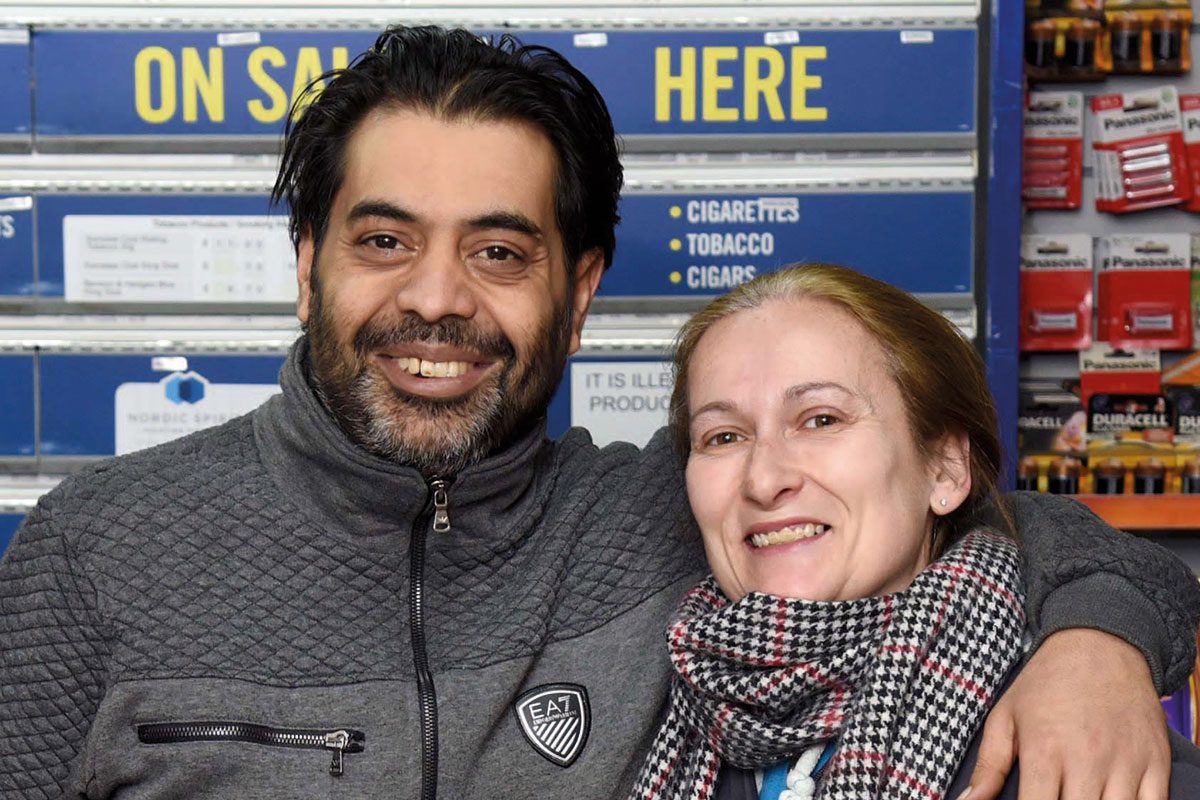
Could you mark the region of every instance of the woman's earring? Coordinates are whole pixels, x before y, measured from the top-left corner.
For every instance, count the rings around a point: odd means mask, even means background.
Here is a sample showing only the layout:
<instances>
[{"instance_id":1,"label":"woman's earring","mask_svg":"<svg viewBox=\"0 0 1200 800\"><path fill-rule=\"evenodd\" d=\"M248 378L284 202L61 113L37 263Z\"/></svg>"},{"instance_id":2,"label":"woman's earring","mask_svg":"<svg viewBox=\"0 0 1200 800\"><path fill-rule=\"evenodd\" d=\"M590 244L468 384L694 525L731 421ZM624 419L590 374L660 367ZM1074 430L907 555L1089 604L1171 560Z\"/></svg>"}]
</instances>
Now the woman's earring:
<instances>
[{"instance_id":1,"label":"woman's earring","mask_svg":"<svg viewBox=\"0 0 1200 800\"><path fill-rule=\"evenodd\" d=\"M944 508L948 505L948 502L946 498L942 498L939 502L940 506Z\"/></svg>"}]
</instances>

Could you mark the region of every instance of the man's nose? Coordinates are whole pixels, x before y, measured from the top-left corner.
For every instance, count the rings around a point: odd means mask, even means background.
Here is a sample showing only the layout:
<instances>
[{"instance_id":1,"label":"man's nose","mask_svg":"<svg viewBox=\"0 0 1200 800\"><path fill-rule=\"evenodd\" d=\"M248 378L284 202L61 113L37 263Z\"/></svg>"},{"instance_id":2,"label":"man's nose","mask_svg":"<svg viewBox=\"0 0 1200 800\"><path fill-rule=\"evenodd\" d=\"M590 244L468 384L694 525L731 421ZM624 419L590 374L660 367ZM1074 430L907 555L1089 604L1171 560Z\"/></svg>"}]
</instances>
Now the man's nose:
<instances>
[{"instance_id":1,"label":"man's nose","mask_svg":"<svg viewBox=\"0 0 1200 800\"><path fill-rule=\"evenodd\" d=\"M747 498L760 507L769 509L779 505L790 496L801 489L805 481L804 473L789 445L777 437L766 437L754 439L752 449L746 462L743 484L743 493Z\"/></svg>"},{"instance_id":2,"label":"man's nose","mask_svg":"<svg viewBox=\"0 0 1200 800\"><path fill-rule=\"evenodd\" d=\"M415 312L428 322L435 322L449 316L472 318L477 310L475 289L466 265L460 259L456 248L446 245L431 247L420 257L398 293L397 300L405 311L410 310Z\"/></svg>"}]
</instances>

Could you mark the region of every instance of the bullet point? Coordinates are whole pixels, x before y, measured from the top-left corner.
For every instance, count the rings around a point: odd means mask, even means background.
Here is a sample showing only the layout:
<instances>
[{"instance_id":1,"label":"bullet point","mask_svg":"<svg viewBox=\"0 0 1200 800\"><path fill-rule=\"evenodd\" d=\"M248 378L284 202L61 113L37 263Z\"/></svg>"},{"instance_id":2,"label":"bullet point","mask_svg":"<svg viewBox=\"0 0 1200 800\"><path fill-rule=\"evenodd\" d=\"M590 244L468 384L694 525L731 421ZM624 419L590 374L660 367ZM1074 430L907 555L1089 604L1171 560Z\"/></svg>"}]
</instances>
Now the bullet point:
<instances>
[{"instance_id":1,"label":"bullet point","mask_svg":"<svg viewBox=\"0 0 1200 800\"><path fill-rule=\"evenodd\" d=\"M677 206L672 206L669 211L671 217L676 219L681 217L682 213L681 207Z\"/></svg>"},{"instance_id":2,"label":"bullet point","mask_svg":"<svg viewBox=\"0 0 1200 800\"><path fill-rule=\"evenodd\" d=\"M679 284L682 280L682 275L679 271L670 272L669 279L673 284Z\"/></svg>"},{"instance_id":3,"label":"bullet point","mask_svg":"<svg viewBox=\"0 0 1200 800\"><path fill-rule=\"evenodd\" d=\"M679 251L682 246L682 242L678 239L672 239L669 244L671 251Z\"/></svg>"}]
</instances>

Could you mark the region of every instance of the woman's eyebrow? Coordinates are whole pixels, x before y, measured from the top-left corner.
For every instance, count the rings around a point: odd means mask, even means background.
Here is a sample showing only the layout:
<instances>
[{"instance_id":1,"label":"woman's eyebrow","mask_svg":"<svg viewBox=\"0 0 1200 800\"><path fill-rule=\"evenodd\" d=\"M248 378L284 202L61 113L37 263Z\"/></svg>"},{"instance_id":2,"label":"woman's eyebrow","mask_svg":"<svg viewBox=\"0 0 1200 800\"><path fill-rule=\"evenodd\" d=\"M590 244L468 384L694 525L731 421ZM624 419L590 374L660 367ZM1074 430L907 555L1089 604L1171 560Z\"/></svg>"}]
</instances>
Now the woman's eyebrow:
<instances>
[{"instance_id":1,"label":"woman's eyebrow","mask_svg":"<svg viewBox=\"0 0 1200 800\"><path fill-rule=\"evenodd\" d=\"M736 405L729 401L720 400L708 402L690 414L689 422L707 413L720 412L732 412L736 410Z\"/></svg>"},{"instance_id":2,"label":"woman's eyebrow","mask_svg":"<svg viewBox=\"0 0 1200 800\"><path fill-rule=\"evenodd\" d=\"M841 392L848 395L857 396L857 394L839 383L830 381L821 381L817 382L807 382L793 385L786 389L784 393L785 400L797 400L809 393L827 390L833 390Z\"/></svg>"}]
</instances>

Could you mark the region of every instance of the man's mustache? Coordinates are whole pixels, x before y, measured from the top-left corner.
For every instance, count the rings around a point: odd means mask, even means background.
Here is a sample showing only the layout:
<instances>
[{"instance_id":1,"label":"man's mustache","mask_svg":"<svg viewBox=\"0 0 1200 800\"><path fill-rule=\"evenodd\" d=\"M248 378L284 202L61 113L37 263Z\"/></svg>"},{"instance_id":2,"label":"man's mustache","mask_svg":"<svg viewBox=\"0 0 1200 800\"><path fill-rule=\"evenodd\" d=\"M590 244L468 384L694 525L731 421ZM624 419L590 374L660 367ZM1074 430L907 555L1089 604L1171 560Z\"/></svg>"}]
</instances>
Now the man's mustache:
<instances>
[{"instance_id":1,"label":"man's mustache","mask_svg":"<svg viewBox=\"0 0 1200 800\"><path fill-rule=\"evenodd\" d=\"M398 345L415 343L445 345L469 351L490 359L515 359L515 349L510 340L501 333L482 330L461 317L448 317L429 323L415 312L408 311L395 323L372 319L355 334L353 345L358 355L365 356L372 352Z\"/></svg>"}]
</instances>

